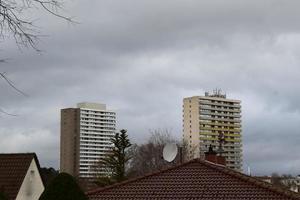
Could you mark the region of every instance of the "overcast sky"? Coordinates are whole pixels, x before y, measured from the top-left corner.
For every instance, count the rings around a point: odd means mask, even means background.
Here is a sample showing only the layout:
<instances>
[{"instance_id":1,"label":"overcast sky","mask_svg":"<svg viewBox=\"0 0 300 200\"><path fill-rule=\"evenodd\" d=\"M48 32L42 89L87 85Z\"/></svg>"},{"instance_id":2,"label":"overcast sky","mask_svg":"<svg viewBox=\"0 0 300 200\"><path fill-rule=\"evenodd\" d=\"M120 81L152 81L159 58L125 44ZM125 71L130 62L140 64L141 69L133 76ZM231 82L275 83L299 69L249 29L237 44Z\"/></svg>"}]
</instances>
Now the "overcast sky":
<instances>
[{"instance_id":1,"label":"overcast sky","mask_svg":"<svg viewBox=\"0 0 300 200\"><path fill-rule=\"evenodd\" d=\"M40 54L30 49L20 51L12 39L7 39L0 43L0 58L8 58L7 63L0 63L0 71L5 73L16 85L30 96L25 97L16 93L4 81L0 79L0 108L14 114L18 114L18 118L0 114L0 152L36 152L43 166L59 168L60 108L75 107L77 102L86 101L105 103L111 109L116 110L118 119L118 127L127 129L133 141L139 143L145 141L149 135L149 129L171 129L174 136L180 139L182 135L182 101L184 97L201 95L218 87L227 93L228 98L242 100L242 108L244 166L250 166L254 174L268 174L272 172L300 174L300 81L300 0L285 1L281 0L253 0L249 1L237 0L163 0L142 1L138 0L67 0L65 7L67 15L73 16L81 24L71 25L40 10L35 15L41 33L48 36L42 37L38 47L44 51Z\"/></svg>"}]
</instances>

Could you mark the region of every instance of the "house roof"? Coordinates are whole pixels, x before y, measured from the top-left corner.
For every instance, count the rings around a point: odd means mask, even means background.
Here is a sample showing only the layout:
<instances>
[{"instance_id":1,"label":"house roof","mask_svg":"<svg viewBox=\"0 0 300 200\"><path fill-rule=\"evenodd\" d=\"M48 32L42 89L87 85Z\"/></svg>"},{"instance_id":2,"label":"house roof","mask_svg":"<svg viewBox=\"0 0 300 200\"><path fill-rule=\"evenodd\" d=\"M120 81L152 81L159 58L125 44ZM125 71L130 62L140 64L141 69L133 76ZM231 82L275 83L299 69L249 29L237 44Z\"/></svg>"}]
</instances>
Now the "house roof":
<instances>
[{"instance_id":1,"label":"house roof","mask_svg":"<svg viewBox=\"0 0 300 200\"><path fill-rule=\"evenodd\" d=\"M197 159L157 172L141 177L102 188L100 188L87 192L90 200L107 199L208 199L212 200L216 199L231 200L252 199L261 200L270 199L274 200L278 199L300 199L298 194L272 186L272 185L220 165L215 164L202 160Z\"/></svg>"},{"instance_id":2,"label":"house roof","mask_svg":"<svg viewBox=\"0 0 300 200\"><path fill-rule=\"evenodd\" d=\"M35 153L19 153L15 154L0 154L0 191L4 192L8 197L10 199L8 200L15 199L23 182L23 180L33 159L35 159L35 161L38 167L39 170L40 168L39 163L37 157Z\"/></svg>"}]
</instances>

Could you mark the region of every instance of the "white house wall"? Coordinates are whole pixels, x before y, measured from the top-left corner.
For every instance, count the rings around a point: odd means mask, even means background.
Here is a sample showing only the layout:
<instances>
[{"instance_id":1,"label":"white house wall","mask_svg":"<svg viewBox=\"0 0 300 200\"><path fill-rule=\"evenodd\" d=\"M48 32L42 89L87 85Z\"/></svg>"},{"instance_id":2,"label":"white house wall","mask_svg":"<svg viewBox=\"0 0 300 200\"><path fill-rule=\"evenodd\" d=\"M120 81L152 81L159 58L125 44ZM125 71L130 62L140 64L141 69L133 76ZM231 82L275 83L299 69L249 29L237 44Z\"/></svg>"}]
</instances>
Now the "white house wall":
<instances>
[{"instance_id":1,"label":"white house wall","mask_svg":"<svg viewBox=\"0 0 300 200\"><path fill-rule=\"evenodd\" d=\"M36 163L34 159L33 159L30 165L22 184L18 194L16 200L38 200L41 194L44 190L44 186Z\"/></svg>"}]
</instances>

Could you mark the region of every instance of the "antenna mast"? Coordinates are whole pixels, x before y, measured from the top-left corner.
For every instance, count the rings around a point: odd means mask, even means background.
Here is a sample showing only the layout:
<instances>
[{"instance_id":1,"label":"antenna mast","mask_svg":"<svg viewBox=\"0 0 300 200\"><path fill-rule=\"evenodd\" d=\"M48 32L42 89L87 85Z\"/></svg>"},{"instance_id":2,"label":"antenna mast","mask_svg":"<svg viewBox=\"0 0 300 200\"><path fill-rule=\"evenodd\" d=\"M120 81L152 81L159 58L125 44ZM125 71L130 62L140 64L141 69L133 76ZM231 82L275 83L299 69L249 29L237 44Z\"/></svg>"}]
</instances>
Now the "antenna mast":
<instances>
[{"instance_id":1,"label":"antenna mast","mask_svg":"<svg viewBox=\"0 0 300 200\"><path fill-rule=\"evenodd\" d=\"M224 144L226 143L225 137L223 133L219 133L218 140L219 143L218 152L221 157L223 152L224 152L223 145Z\"/></svg>"}]
</instances>

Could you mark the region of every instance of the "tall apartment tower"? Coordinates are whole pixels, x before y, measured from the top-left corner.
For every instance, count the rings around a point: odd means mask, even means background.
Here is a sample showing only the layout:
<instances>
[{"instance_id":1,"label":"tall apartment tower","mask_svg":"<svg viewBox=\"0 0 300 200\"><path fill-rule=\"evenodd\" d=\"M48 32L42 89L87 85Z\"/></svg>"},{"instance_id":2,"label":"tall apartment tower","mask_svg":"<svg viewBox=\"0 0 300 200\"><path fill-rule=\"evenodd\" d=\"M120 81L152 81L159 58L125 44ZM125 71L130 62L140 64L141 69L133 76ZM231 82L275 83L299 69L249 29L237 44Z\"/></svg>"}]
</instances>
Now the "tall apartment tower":
<instances>
[{"instance_id":1,"label":"tall apartment tower","mask_svg":"<svg viewBox=\"0 0 300 200\"><path fill-rule=\"evenodd\" d=\"M98 168L95 167L95 164L112 146L110 139L116 133L116 113L113 111L106 110L106 104L90 103L78 103L76 108L66 108L61 110L61 130L60 153L60 168L61 172L65 172L77 177L87 178L91 178L95 177L97 173L101 173Z\"/></svg>"},{"instance_id":2,"label":"tall apartment tower","mask_svg":"<svg viewBox=\"0 0 300 200\"><path fill-rule=\"evenodd\" d=\"M183 103L183 136L188 148L188 159L192 159L198 157L202 157L203 155L208 149L211 144L215 151L218 151L220 147L220 138L226 142L222 142L222 154L226 159L226 166L227 166L238 171L242 171L242 164L243 160L242 151L241 118L241 101L237 100L227 99L225 94L221 94L221 90L216 90L213 94L205 93L205 96L196 96L184 98Z\"/></svg>"}]
</instances>

